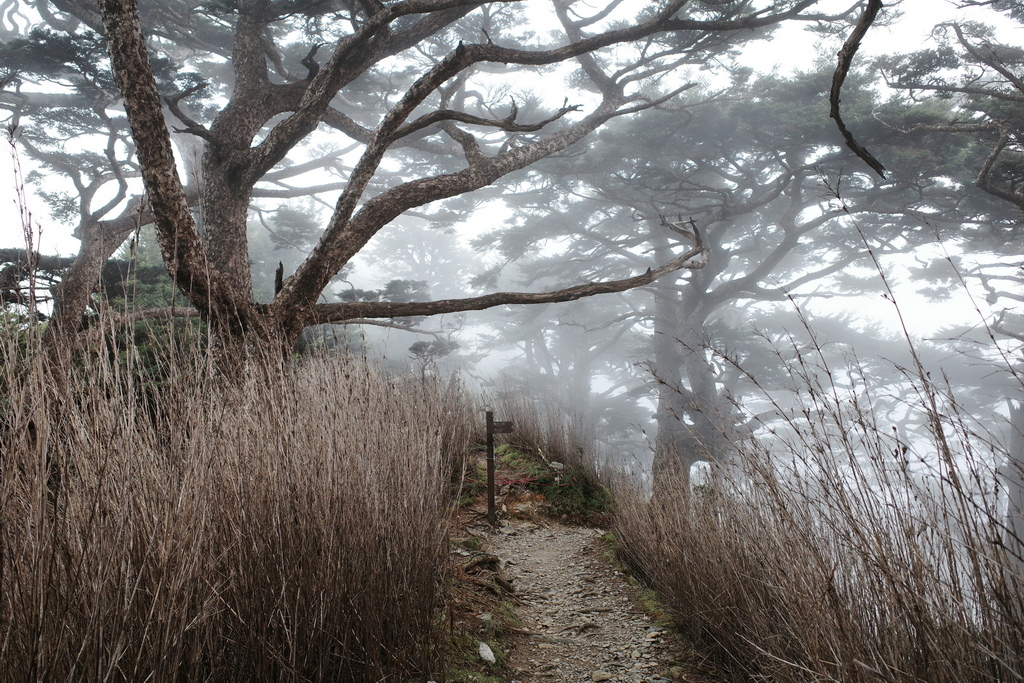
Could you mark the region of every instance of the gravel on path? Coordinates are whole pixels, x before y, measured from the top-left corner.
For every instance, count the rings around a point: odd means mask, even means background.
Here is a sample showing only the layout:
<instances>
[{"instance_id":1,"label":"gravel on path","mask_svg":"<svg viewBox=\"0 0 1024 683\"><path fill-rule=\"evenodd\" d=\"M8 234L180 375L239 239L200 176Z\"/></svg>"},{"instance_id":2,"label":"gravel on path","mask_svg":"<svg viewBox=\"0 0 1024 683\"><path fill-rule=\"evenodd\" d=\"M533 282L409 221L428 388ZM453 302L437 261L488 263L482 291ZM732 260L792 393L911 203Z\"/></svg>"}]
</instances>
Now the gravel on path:
<instances>
[{"instance_id":1,"label":"gravel on path","mask_svg":"<svg viewBox=\"0 0 1024 683\"><path fill-rule=\"evenodd\" d=\"M515 635L509 662L510 683L605 681L627 683L662 683L685 680L681 668L673 664L679 646L672 635L657 624L639 607L636 592L606 554L600 530L557 525L543 526L527 522L515 522L498 530L491 538L489 550L502 560L504 575L513 582L520 602L518 613L523 625Z\"/></svg>"}]
</instances>

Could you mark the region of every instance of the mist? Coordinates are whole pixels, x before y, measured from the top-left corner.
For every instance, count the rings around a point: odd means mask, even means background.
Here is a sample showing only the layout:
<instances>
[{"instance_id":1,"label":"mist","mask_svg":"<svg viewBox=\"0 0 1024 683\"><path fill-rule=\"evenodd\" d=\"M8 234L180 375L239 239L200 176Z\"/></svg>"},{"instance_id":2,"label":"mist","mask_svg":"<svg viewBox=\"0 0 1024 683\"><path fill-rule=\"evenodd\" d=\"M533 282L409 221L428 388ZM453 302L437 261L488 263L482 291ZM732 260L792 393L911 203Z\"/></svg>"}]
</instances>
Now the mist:
<instances>
[{"instance_id":1,"label":"mist","mask_svg":"<svg viewBox=\"0 0 1024 683\"><path fill-rule=\"evenodd\" d=\"M1024 559L1024 321L1020 246L1024 203L1024 60L1021 3L982 0L884 7L872 26L873 1L849 6L823 1L586 3L287 3L271 0L250 16L233 4L195 12L195 23L155 12L8 3L0 18L0 105L13 161L0 193L18 213L0 242L0 288L9 394L0 434L28 459L48 423L63 453L72 451L61 417L100 399L87 393L91 375L136 378L108 390L156 431L144 433L158 479L163 449L188 462L161 401L166 388L180 420L191 391L214 407L223 395L251 410L289 413L273 390L275 372L316 399L316 370L281 370L331 362L329 400L343 403L350 370L366 391L347 421L371 435L373 406L432 433L428 448L394 438L427 460L422 505L442 526L443 488L474 470L460 459L485 408L537 435L517 445L550 465L546 447L615 498L621 559L694 627L718 663L745 681L768 675L907 680L1007 680L1021 672ZM0 500L49 500L63 486L39 463L39 481ZM221 450L229 414L191 428ZM849 64L834 57L859 22L868 37ZM410 547L424 547L440 574L443 553L430 544L431 520ZM953 648L961 670L913 653ZM266 383L252 406L220 383L237 388ZM86 392L72 400L50 396L66 382ZM888 628L899 634L891 647L873 644ZM30 413L53 399L53 417ZM418 399L431 419L413 418Z\"/></svg>"}]
</instances>

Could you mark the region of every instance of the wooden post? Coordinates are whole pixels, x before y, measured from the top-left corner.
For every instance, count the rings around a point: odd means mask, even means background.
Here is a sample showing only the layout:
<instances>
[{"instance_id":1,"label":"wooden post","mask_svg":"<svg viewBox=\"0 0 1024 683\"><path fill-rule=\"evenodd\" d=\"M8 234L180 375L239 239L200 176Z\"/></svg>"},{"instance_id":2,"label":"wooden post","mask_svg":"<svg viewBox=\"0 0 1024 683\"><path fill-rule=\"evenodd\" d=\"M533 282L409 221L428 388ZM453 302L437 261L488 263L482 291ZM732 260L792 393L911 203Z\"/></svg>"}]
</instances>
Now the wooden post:
<instances>
[{"instance_id":1,"label":"wooden post","mask_svg":"<svg viewBox=\"0 0 1024 683\"><path fill-rule=\"evenodd\" d=\"M488 505L487 520L492 526L496 525L495 479L494 446L494 435L493 428L494 424L493 415L493 411L487 410L486 415L487 449L487 493Z\"/></svg>"},{"instance_id":2,"label":"wooden post","mask_svg":"<svg viewBox=\"0 0 1024 683\"><path fill-rule=\"evenodd\" d=\"M487 520L492 526L496 525L495 476L494 447L494 434L512 433L513 422L509 421L494 422L493 411L487 409L486 414L487 448L487 485L488 507Z\"/></svg>"}]
</instances>

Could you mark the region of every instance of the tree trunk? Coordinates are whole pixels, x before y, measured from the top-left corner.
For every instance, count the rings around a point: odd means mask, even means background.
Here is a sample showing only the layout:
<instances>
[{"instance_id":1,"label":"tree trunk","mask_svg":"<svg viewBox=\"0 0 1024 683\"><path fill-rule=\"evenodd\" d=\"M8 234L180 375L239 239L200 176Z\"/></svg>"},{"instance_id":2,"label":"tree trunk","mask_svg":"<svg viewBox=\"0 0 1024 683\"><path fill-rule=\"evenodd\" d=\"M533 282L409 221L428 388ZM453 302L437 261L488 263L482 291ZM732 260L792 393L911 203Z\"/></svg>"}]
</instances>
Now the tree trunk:
<instances>
[{"instance_id":1,"label":"tree trunk","mask_svg":"<svg viewBox=\"0 0 1024 683\"><path fill-rule=\"evenodd\" d=\"M684 421L688 411L686 390L682 382L683 359L678 339L679 323L683 315L678 283L672 278L664 278L657 281L652 288L655 296L654 337L654 373L658 388L658 400L656 414L657 431L652 472L654 496L660 498L688 488L690 467L695 460L689 432ZM653 238L657 258L664 258L669 255L667 240Z\"/></svg>"},{"instance_id":2,"label":"tree trunk","mask_svg":"<svg viewBox=\"0 0 1024 683\"><path fill-rule=\"evenodd\" d=\"M707 283L716 273L698 270L686 281L664 278L655 285L655 370L659 387L657 418L658 429L653 466L654 488L656 495L689 486L690 469L696 461L722 462L728 455L730 446L726 435L731 432L730 412L722 400L709 358L708 341L705 324L714 307L707 290ZM651 236L658 258L669 256L667 243L659 236Z\"/></svg>"},{"instance_id":3,"label":"tree trunk","mask_svg":"<svg viewBox=\"0 0 1024 683\"><path fill-rule=\"evenodd\" d=\"M690 393L687 415L690 425L688 429L694 449L694 460L717 462L724 459L728 450L728 444L725 435L729 431L728 412L723 405L709 357L709 340L704 326L708 312L705 305L687 306L684 294L683 315L679 339L683 362L683 366Z\"/></svg>"},{"instance_id":4,"label":"tree trunk","mask_svg":"<svg viewBox=\"0 0 1024 683\"><path fill-rule=\"evenodd\" d=\"M561 399L566 408L579 417L585 419L589 413L591 386L591 368L590 349L584 329L578 326L562 324L558 326L559 362L562 394Z\"/></svg>"},{"instance_id":5,"label":"tree trunk","mask_svg":"<svg viewBox=\"0 0 1024 683\"><path fill-rule=\"evenodd\" d=\"M47 352L53 360L68 360L73 350L75 338L82 328L82 317L88 306L90 298L100 281L104 266L118 248L132 233L138 223L138 218L127 213L120 220L104 223L94 223L84 228L79 253L54 292L54 309L44 336L44 342Z\"/></svg>"},{"instance_id":6,"label":"tree trunk","mask_svg":"<svg viewBox=\"0 0 1024 683\"><path fill-rule=\"evenodd\" d=\"M999 469L999 474L1007 493L1007 505L1004 521L1005 525L1003 541L1008 553L1008 558L1017 577L1024 577L1024 403L1008 401L1010 416L1010 433L1006 460Z\"/></svg>"}]
</instances>

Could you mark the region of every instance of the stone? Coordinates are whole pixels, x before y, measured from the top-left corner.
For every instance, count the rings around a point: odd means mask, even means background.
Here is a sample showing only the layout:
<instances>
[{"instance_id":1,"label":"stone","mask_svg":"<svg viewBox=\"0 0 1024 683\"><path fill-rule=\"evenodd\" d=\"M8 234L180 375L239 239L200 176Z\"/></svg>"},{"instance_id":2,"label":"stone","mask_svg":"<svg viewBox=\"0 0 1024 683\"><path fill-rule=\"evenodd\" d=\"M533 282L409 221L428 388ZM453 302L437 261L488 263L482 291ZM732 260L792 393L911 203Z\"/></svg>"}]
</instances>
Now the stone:
<instances>
[{"instance_id":1,"label":"stone","mask_svg":"<svg viewBox=\"0 0 1024 683\"><path fill-rule=\"evenodd\" d=\"M527 632L538 637L511 649L509 665L518 678L527 670L539 680L632 683L669 682L655 673L665 649L665 629L653 623L633 609L633 596L623 580L623 575L597 556L604 546L594 539L601 531L563 527L559 525L531 526L515 526L516 535L494 533L490 552L503 559L508 577L516 579L518 591L524 600L517 610ZM480 623L483 639L488 620L483 618ZM492 613L492 624L498 616Z\"/></svg>"},{"instance_id":2,"label":"stone","mask_svg":"<svg viewBox=\"0 0 1024 683\"><path fill-rule=\"evenodd\" d=\"M490 613L481 613L479 616L486 637L493 638L496 631L496 626L493 617Z\"/></svg>"},{"instance_id":3,"label":"stone","mask_svg":"<svg viewBox=\"0 0 1024 683\"><path fill-rule=\"evenodd\" d=\"M496 663L496 659L492 650L488 644L481 641L479 644L479 655L484 661L490 664Z\"/></svg>"}]
</instances>

